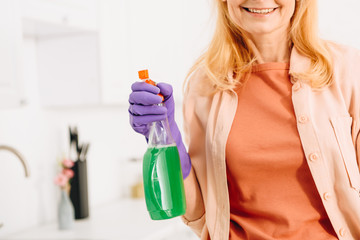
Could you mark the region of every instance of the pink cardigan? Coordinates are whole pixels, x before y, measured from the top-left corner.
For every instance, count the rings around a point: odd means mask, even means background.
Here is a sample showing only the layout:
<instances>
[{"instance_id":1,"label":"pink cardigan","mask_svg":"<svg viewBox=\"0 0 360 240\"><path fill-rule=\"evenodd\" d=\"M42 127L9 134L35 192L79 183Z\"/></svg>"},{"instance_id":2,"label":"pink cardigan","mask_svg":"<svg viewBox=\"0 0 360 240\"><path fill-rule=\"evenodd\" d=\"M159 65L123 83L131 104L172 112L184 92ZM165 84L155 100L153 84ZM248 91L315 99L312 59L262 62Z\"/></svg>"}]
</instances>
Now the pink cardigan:
<instances>
[{"instance_id":1,"label":"pink cardigan","mask_svg":"<svg viewBox=\"0 0 360 240\"><path fill-rule=\"evenodd\" d=\"M355 49L332 43L329 43L333 57L334 65L334 83L329 87L320 90L314 90L306 83L306 79L298 79L290 78L293 84L292 93L292 100L298 122L297 126L303 148L311 173L324 206L339 239L360 239L360 179L359 166L360 142L358 137L360 132L360 51ZM202 83L205 78L204 74L198 71L190 80L188 90L185 95L183 105L185 136L193 167L189 176L185 180L187 191L194 193L194 197L187 201L188 211L183 217L183 221L196 233L204 239L226 240L229 235L230 211L226 172L225 149L228 136L237 107L237 94L233 91L221 91L210 97L201 95L196 89L207 87ZM297 52L295 48L291 52L290 67L290 72L305 72L310 65L310 60ZM206 212L192 219L187 219L191 210L204 208Z\"/></svg>"}]
</instances>

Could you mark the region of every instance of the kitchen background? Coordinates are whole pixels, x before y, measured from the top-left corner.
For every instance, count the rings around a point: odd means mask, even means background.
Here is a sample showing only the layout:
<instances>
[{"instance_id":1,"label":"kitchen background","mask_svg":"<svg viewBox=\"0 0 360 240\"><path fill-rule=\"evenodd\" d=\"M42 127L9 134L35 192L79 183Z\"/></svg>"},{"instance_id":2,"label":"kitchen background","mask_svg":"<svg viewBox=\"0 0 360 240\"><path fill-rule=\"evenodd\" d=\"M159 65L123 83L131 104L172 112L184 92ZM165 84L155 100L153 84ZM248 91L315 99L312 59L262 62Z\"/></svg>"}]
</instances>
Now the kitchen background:
<instances>
[{"instance_id":1,"label":"kitchen background","mask_svg":"<svg viewBox=\"0 0 360 240\"><path fill-rule=\"evenodd\" d=\"M7 145L17 149L27 162L30 176L26 179L24 169L15 155L7 151L0 150L0 239L72 239L76 238L93 239L191 239L195 236L177 219L160 223L149 220L143 199L131 199L131 188L141 180L141 158L146 149L146 143L143 137L132 130L128 122L127 101L131 84L137 80L137 71L148 67L151 77L158 82L164 81L173 84L177 108L176 118L181 128L182 124L181 104L182 100L182 83L190 66L205 47L210 38L214 24L210 17L215 15L211 8L210 0L184 0L178 1L160 0L0 0L0 145ZM69 126L77 126L80 143L89 142L90 146L87 158L90 218L76 225L74 230L64 233L55 228L59 190L54 184L59 158L69 155ZM360 18L358 12L360 4L357 0L319 0L321 35L325 38L360 48Z\"/></svg>"}]
</instances>

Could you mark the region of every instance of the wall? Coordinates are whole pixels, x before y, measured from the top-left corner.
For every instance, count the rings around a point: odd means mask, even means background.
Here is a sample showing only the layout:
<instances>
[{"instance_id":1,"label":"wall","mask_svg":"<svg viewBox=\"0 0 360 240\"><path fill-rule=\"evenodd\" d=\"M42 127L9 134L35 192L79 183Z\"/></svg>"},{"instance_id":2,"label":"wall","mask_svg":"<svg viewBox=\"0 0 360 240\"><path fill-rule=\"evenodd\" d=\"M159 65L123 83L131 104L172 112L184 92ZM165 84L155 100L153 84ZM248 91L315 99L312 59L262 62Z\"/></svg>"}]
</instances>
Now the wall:
<instances>
[{"instance_id":1,"label":"wall","mask_svg":"<svg viewBox=\"0 0 360 240\"><path fill-rule=\"evenodd\" d=\"M346 0L342 1L332 0L319 0L319 22L320 34L324 39L328 39L336 42L352 46L360 49L360 24L359 26L360 17L358 13L358 9L360 8L360 2L357 0Z\"/></svg>"}]
</instances>

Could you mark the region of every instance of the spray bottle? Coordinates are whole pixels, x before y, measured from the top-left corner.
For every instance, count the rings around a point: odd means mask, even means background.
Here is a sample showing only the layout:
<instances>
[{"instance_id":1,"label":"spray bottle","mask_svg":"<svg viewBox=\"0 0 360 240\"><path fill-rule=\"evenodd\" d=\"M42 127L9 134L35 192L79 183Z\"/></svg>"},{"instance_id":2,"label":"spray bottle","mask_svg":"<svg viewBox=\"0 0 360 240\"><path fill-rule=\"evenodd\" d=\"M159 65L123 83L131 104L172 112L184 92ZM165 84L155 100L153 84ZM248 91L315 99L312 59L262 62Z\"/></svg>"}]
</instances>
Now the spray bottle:
<instances>
[{"instance_id":1,"label":"spray bottle","mask_svg":"<svg viewBox=\"0 0 360 240\"><path fill-rule=\"evenodd\" d=\"M151 123L148 141L148 147L143 159L143 177L145 197L147 209L150 215L151 219L156 220L168 219L182 215L184 215L186 210L186 204L184 186L179 155L176 144L171 135L168 119ZM155 82L149 79L148 70L138 71L140 79L152 85L156 86Z\"/></svg>"}]
</instances>

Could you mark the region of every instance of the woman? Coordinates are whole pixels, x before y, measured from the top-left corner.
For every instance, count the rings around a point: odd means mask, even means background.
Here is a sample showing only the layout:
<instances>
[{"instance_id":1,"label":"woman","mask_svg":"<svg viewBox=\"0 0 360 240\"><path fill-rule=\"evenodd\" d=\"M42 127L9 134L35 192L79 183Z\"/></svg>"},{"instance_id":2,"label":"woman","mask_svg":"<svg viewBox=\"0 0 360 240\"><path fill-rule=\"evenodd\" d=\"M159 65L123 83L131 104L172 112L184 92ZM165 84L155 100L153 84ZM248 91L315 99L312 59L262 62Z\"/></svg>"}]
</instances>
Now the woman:
<instances>
[{"instance_id":1,"label":"woman","mask_svg":"<svg viewBox=\"0 0 360 240\"><path fill-rule=\"evenodd\" d=\"M187 211L182 219L203 239L360 239L360 185L359 162L360 145L358 137L360 129L360 51L318 39L316 26L316 0L216 0L218 15L216 30L208 49L192 68L184 99L184 115L186 139L189 147L187 152L182 142L180 133L174 120L174 108L171 85L162 83L155 87L140 83L133 84L129 102L130 121L134 130L148 137L147 123L168 116L173 134L179 149L182 164L187 204ZM165 96L165 108L152 105L161 102L159 91Z\"/></svg>"}]
</instances>

